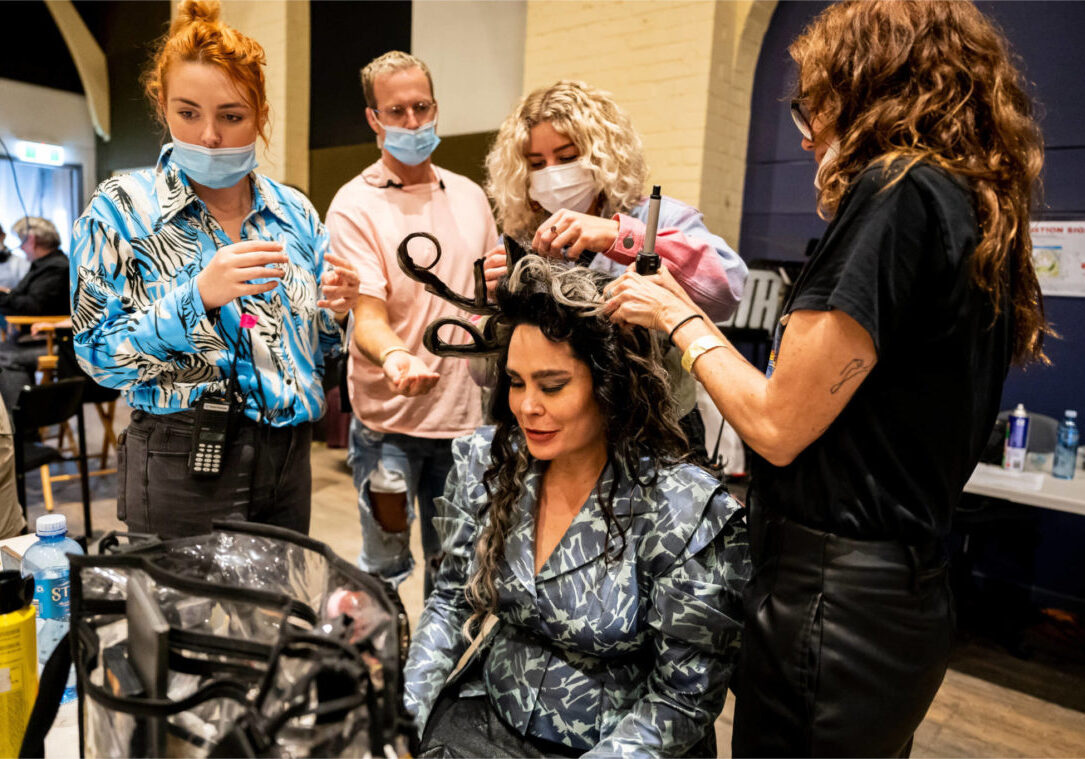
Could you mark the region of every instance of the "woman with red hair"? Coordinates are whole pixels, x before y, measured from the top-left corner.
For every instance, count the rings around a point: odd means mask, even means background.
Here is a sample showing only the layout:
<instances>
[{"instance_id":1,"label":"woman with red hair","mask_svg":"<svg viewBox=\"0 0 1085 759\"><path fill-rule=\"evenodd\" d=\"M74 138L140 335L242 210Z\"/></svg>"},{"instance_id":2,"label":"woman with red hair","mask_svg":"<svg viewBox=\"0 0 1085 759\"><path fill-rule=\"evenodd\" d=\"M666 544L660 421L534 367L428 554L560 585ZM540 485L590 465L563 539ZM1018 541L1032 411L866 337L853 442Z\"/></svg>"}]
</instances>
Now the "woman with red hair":
<instances>
[{"instance_id":1,"label":"woman with red hair","mask_svg":"<svg viewBox=\"0 0 1085 759\"><path fill-rule=\"evenodd\" d=\"M74 343L81 365L99 384L122 389L134 412L119 449L118 515L133 530L173 537L206 532L215 518L255 520L308 532L311 489L310 455L311 423L324 412L322 382L325 355L339 352L341 327L357 298L357 276L347 262L327 253L328 237L315 211L303 194L255 172L257 138L266 140L268 121L263 48L254 40L221 22L218 2L184 0L145 75L145 89L171 140L163 147L156 167L103 181L74 229L71 268Z\"/></svg>"},{"instance_id":2,"label":"woman with red hair","mask_svg":"<svg viewBox=\"0 0 1085 759\"><path fill-rule=\"evenodd\" d=\"M745 595L746 620L736 688L733 756L904 756L944 676L955 626L942 546L956 504L992 430L1010 362L1043 361L1044 315L1031 255L1029 216L1043 159L1040 133L1004 37L970 2L875 2L834 4L815 19L789 49L798 66L798 93L792 108L804 148L815 155L818 207L830 223L784 306L767 377L744 360L664 272L650 279L627 273L612 286L608 308L617 321L668 330L685 353L683 364L704 385L728 422L757 454L748 503L754 573Z\"/></svg>"}]
</instances>

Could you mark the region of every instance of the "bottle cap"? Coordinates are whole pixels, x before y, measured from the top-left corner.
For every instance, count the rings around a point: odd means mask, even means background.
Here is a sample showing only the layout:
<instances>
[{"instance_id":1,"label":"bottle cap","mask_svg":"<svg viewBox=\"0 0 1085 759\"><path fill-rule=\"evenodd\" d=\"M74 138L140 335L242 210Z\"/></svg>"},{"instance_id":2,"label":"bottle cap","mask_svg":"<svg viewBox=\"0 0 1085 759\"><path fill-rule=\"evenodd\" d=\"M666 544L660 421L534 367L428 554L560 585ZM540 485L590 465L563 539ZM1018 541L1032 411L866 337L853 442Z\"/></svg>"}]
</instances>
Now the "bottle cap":
<instances>
[{"instance_id":1,"label":"bottle cap","mask_svg":"<svg viewBox=\"0 0 1085 759\"><path fill-rule=\"evenodd\" d=\"M1023 403L1018 403L1015 410L1015 413L1018 413L1022 414L1026 413Z\"/></svg>"},{"instance_id":2,"label":"bottle cap","mask_svg":"<svg viewBox=\"0 0 1085 759\"><path fill-rule=\"evenodd\" d=\"M19 571L13 570L0 572L0 614L7 614L26 607L31 603L33 597L34 585L33 575L23 577Z\"/></svg>"},{"instance_id":3,"label":"bottle cap","mask_svg":"<svg viewBox=\"0 0 1085 759\"><path fill-rule=\"evenodd\" d=\"M1065 410L1065 416L1070 419L1077 419L1077 411L1072 409Z\"/></svg>"},{"instance_id":4,"label":"bottle cap","mask_svg":"<svg viewBox=\"0 0 1085 759\"><path fill-rule=\"evenodd\" d=\"M66 518L64 514L46 514L38 518L36 522L36 534L40 537L47 537L61 535L67 533Z\"/></svg>"}]
</instances>

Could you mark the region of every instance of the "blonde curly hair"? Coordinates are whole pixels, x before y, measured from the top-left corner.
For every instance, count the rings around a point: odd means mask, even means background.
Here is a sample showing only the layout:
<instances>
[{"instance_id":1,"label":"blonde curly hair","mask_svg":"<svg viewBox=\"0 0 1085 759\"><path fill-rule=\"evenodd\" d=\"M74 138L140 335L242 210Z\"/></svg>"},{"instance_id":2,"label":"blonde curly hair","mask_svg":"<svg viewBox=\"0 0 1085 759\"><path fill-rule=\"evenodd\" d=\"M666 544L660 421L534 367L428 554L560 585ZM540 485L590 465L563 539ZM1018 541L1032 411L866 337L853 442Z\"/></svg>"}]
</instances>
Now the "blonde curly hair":
<instances>
[{"instance_id":1,"label":"blonde curly hair","mask_svg":"<svg viewBox=\"0 0 1085 759\"><path fill-rule=\"evenodd\" d=\"M642 143L628 116L614 101L610 94L579 81L561 80L548 87L537 89L524 97L510 116L504 121L486 158L487 178L486 189L494 203L498 222L504 233L516 238L530 235L547 214L530 199L528 192L530 168L526 156L530 143L531 128L548 121L556 130L570 139L579 151L580 157L592 170L598 190L606 197L605 209L610 213L627 212L642 199L647 172Z\"/></svg>"}]
</instances>

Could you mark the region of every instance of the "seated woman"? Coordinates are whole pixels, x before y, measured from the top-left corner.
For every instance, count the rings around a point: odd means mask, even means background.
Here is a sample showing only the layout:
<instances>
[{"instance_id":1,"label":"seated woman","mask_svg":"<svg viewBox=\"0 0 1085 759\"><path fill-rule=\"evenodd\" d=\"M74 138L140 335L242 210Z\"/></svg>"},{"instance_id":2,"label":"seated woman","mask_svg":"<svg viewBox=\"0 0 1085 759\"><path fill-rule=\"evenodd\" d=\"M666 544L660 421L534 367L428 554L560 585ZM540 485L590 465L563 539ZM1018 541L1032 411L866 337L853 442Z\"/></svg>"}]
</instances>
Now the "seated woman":
<instances>
[{"instance_id":1,"label":"seated woman","mask_svg":"<svg viewBox=\"0 0 1085 759\"><path fill-rule=\"evenodd\" d=\"M564 80L526 95L502 125L486 160L488 176L486 188L494 203L498 223L504 234L525 242L538 254L572 261L591 257L589 268L620 275L643 247L649 203L643 192L649 175L641 141L630 119L609 94L581 82ZM722 238L708 231L697 209L665 195L661 204L656 250L681 286L715 322L729 318L742 295L747 274L745 263ZM498 247L487 255L487 281L493 286L506 274L504 248Z\"/></svg>"},{"instance_id":2,"label":"seated woman","mask_svg":"<svg viewBox=\"0 0 1085 759\"><path fill-rule=\"evenodd\" d=\"M643 249L649 205L644 190L649 176L642 143L630 119L609 94L581 82L563 80L527 94L502 125L486 160L488 180L486 185L502 232L545 256L583 263L596 270L619 276ZM680 285L714 322L722 322L733 314L744 291L747 265L723 239L706 228L700 211L678 200L664 195L661 204L655 250ZM696 407L696 384L678 368L678 354L668 357L682 426L695 451L703 455L704 428ZM486 280L492 289L507 272L504 247L497 247L486 255Z\"/></svg>"},{"instance_id":3,"label":"seated woman","mask_svg":"<svg viewBox=\"0 0 1085 759\"><path fill-rule=\"evenodd\" d=\"M502 349L492 411L496 424L454 442L454 463L436 519L445 555L413 641L406 670L406 703L423 735L422 756L715 755L713 723L722 708L741 639L741 592L750 571L743 510L708 472L682 461L688 446L678 427L658 344L641 329L618 330L600 315L601 287L610 278L580 267L560 269L535 256L526 256L497 291ZM475 635L482 641L465 666L456 667Z\"/></svg>"}]
</instances>

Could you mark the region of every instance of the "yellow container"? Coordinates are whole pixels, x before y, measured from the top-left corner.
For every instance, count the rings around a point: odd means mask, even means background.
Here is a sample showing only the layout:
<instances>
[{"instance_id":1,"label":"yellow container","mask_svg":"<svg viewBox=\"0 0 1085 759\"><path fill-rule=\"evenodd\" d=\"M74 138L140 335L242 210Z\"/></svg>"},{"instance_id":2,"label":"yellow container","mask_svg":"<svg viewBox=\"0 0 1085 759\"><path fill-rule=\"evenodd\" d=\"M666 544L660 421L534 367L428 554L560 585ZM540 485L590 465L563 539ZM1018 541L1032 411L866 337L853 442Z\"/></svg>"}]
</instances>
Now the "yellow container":
<instances>
[{"instance_id":1,"label":"yellow container","mask_svg":"<svg viewBox=\"0 0 1085 759\"><path fill-rule=\"evenodd\" d=\"M17 757L38 689L35 607L28 605L0 615L0 757ZM10 597L4 606L10 608Z\"/></svg>"}]
</instances>

